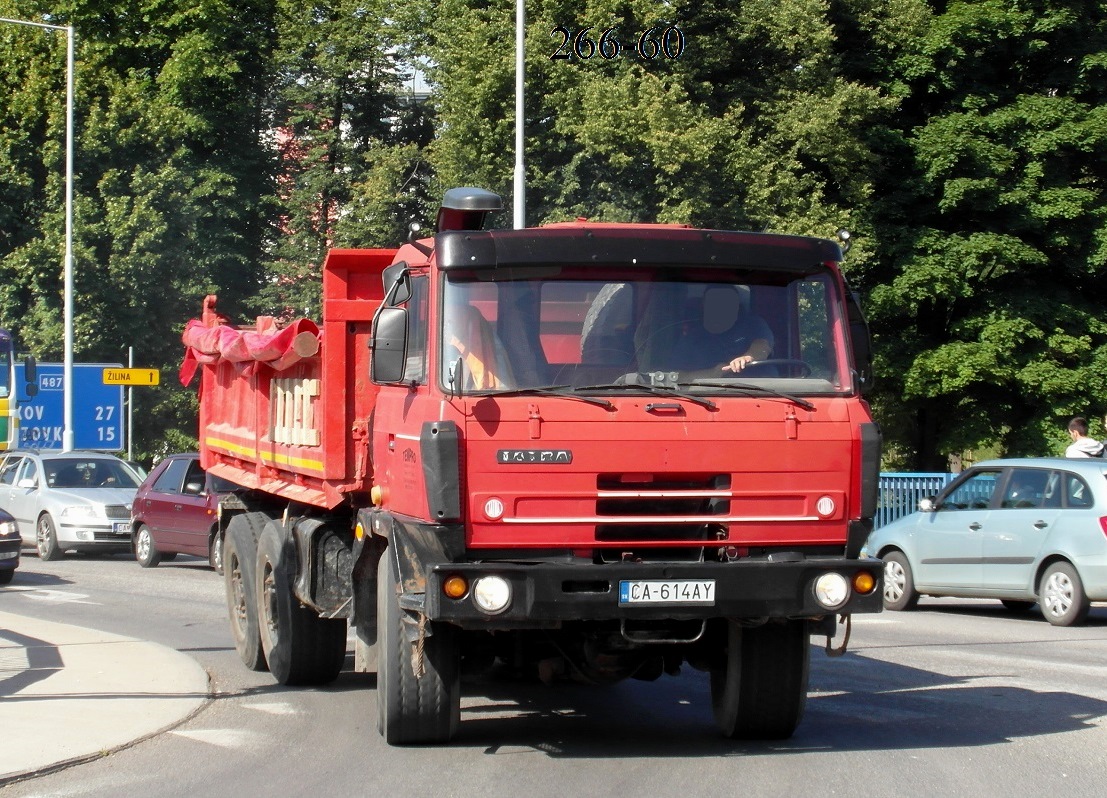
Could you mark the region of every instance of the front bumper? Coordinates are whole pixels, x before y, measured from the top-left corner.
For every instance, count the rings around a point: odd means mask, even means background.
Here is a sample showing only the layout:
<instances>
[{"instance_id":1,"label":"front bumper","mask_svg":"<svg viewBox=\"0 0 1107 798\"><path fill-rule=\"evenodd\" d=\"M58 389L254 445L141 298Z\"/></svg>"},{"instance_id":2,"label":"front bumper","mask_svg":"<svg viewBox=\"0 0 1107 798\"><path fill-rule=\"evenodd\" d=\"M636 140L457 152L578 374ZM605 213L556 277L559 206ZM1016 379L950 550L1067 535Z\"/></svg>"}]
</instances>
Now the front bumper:
<instances>
[{"instance_id":1,"label":"front bumper","mask_svg":"<svg viewBox=\"0 0 1107 798\"><path fill-rule=\"evenodd\" d=\"M67 548L88 548L92 549L111 548L126 549L130 547L131 537L130 521L120 521L94 522L83 521L75 522L62 522L58 524L57 533L59 544Z\"/></svg>"},{"instance_id":2,"label":"front bumper","mask_svg":"<svg viewBox=\"0 0 1107 798\"><path fill-rule=\"evenodd\" d=\"M21 538L17 533L13 536L0 537L0 569L8 569L18 567L22 543Z\"/></svg>"},{"instance_id":3,"label":"front bumper","mask_svg":"<svg viewBox=\"0 0 1107 798\"><path fill-rule=\"evenodd\" d=\"M786 618L814 618L834 614L873 613L882 611L882 561L821 558L779 562L748 560L725 563L620 563L607 565L554 563L440 563L428 569L425 596L406 595L403 602L409 609L421 609L430 620L450 622L464 626L492 625L498 628L523 628L563 621L629 619L703 619L721 617L745 619ZM667 604L619 604L620 582L637 580L715 580L714 601L709 605ZM470 585L480 576L497 575L511 584L512 600L505 610L492 616L479 610L469 595L455 600L443 595L442 581L457 574L468 579ZM820 576L833 570L852 584L854 575L863 571L873 576L874 590L863 595L851 590L846 602L830 610L815 601L814 582Z\"/></svg>"}]
</instances>

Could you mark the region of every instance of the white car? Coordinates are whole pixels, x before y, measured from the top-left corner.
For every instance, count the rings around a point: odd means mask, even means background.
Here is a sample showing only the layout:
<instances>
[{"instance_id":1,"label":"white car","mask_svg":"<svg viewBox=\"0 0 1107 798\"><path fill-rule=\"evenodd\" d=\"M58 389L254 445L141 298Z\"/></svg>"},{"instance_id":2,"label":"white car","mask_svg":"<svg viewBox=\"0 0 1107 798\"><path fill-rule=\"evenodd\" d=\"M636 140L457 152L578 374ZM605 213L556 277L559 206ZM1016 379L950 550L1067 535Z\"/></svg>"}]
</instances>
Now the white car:
<instances>
[{"instance_id":1,"label":"white car","mask_svg":"<svg viewBox=\"0 0 1107 798\"><path fill-rule=\"evenodd\" d=\"M110 454L94 452L17 451L7 452L0 461L0 507L8 511L16 519L23 542L34 544L41 560L59 559L65 551L108 552L130 550L130 520L132 503L141 478L121 459Z\"/></svg>"}]
</instances>

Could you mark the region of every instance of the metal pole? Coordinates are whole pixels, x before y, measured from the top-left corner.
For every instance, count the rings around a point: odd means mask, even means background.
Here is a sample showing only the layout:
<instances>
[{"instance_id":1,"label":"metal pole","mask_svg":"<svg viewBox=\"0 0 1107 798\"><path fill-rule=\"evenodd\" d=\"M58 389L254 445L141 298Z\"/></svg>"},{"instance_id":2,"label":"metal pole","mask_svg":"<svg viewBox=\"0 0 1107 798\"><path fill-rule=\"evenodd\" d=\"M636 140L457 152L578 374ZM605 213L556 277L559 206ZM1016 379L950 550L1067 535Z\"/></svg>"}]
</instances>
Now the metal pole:
<instances>
[{"instance_id":1,"label":"metal pole","mask_svg":"<svg viewBox=\"0 0 1107 798\"><path fill-rule=\"evenodd\" d=\"M525 15L524 0L516 0L516 75L515 102L516 128L514 182L514 229L521 229L526 226L525 215L525 182L524 149L525 142L524 131L525 127L524 106L525 24Z\"/></svg>"},{"instance_id":2,"label":"metal pole","mask_svg":"<svg viewBox=\"0 0 1107 798\"><path fill-rule=\"evenodd\" d=\"M73 403L73 348L74 340L73 321L74 317L73 298L73 150L74 64L74 34L72 26L67 26L67 78L66 135L65 253L64 288L64 389L63 451L73 450L74 440Z\"/></svg>"},{"instance_id":3,"label":"metal pole","mask_svg":"<svg viewBox=\"0 0 1107 798\"><path fill-rule=\"evenodd\" d=\"M0 22L4 22L56 31L65 31L67 35L66 125L65 190L65 240L63 318L64 328L63 379L63 400L64 404L62 446L64 451L72 450L74 439L73 416L73 222L74 80L74 27L5 18L0 18Z\"/></svg>"},{"instance_id":4,"label":"metal pole","mask_svg":"<svg viewBox=\"0 0 1107 798\"><path fill-rule=\"evenodd\" d=\"M133 385L128 385L127 408L127 459L133 462L133 393L134 389ZM128 368L133 368L134 364L133 351L133 345L128 348Z\"/></svg>"}]
</instances>

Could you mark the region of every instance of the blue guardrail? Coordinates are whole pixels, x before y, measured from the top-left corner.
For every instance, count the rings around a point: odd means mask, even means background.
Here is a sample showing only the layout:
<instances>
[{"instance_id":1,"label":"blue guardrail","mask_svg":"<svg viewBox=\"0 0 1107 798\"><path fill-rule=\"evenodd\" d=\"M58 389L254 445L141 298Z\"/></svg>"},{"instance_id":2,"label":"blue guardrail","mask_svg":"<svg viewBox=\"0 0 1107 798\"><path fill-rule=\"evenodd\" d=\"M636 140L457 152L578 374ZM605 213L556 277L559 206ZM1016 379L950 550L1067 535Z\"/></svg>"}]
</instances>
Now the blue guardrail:
<instances>
[{"instance_id":1,"label":"blue guardrail","mask_svg":"<svg viewBox=\"0 0 1107 798\"><path fill-rule=\"evenodd\" d=\"M881 473L879 480L879 499L873 528L878 528L899 518L917 511L919 499L936 495L958 475L950 473Z\"/></svg>"}]
</instances>

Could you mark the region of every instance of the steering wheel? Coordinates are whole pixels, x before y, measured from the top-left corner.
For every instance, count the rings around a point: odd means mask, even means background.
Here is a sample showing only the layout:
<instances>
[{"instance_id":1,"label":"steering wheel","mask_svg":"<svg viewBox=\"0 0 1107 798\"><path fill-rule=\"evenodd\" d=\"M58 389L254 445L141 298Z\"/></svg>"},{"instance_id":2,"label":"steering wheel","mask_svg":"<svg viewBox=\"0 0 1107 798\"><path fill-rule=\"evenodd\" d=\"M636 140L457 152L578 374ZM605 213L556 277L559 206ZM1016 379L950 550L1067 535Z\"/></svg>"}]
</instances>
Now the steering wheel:
<instances>
[{"instance_id":1,"label":"steering wheel","mask_svg":"<svg viewBox=\"0 0 1107 798\"><path fill-rule=\"evenodd\" d=\"M735 372L735 375L745 375L751 371L756 372L771 369L779 369L781 376L804 378L809 377L811 373L811 366L806 362L799 359L785 359L769 359L752 362L739 372ZM757 376L755 372L749 376Z\"/></svg>"}]
</instances>

